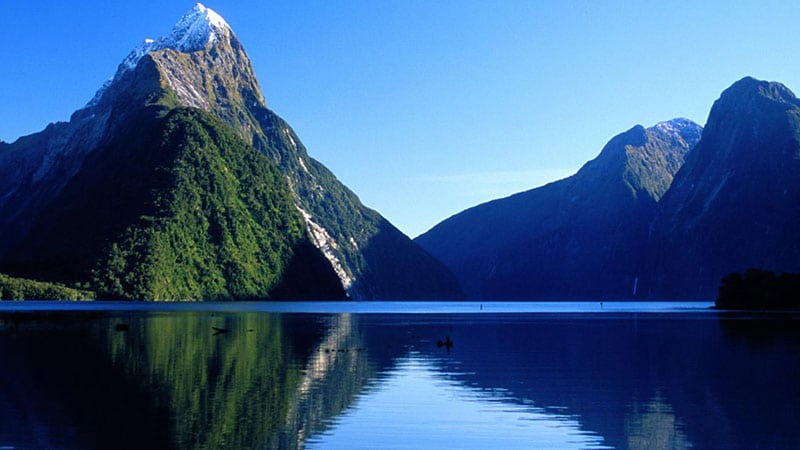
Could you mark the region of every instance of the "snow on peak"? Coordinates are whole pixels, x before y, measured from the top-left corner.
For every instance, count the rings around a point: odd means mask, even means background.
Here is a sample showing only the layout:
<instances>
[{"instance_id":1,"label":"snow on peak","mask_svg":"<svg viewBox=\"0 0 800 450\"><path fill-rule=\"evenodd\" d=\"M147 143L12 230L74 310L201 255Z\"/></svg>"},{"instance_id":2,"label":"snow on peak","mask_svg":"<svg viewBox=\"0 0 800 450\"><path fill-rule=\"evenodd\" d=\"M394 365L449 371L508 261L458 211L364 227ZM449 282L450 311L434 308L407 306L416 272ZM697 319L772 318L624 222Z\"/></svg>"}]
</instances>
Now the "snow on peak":
<instances>
[{"instance_id":1,"label":"snow on peak","mask_svg":"<svg viewBox=\"0 0 800 450\"><path fill-rule=\"evenodd\" d=\"M133 50L123 63L130 68L134 67L142 57L148 52L167 48L186 53L205 49L207 45L213 42L221 36L229 35L231 28L219 14L198 2L190 11L183 15L173 28L170 35L155 40L146 38L143 43Z\"/></svg>"},{"instance_id":2,"label":"snow on peak","mask_svg":"<svg viewBox=\"0 0 800 450\"><path fill-rule=\"evenodd\" d=\"M192 12L196 12L202 15L207 22L216 27L221 29L230 27L227 23L219 14L212 10L206 7L202 3L198 3L193 7Z\"/></svg>"},{"instance_id":3,"label":"snow on peak","mask_svg":"<svg viewBox=\"0 0 800 450\"><path fill-rule=\"evenodd\" d=\"M217 39L219 34L224 34L230 32L230 27L224 19L214 11L206 7L202 3L197 3L194 7L181 18L174 27L170 36L163 38L165 46L161 48L170 48L184 52L190 52L204 49L210 43Z\"/></svg>"},{"instance_id":4,"label":"snow on peak","mask_svg":"<svg viewBox=\"0 0 800 450\"><path fill-rule=\"evenodd\" d=\"M672 135L676 134L680 135L683 130L690 127L695 124L691 121L687 119L680 118L676 118L668 121L663 121L658 123L651 128L658 132L662 133L666 135Z\"/></svg>"},{"instance_id":5,"label":"snow on peak","mask_svg":"<svg viewBox=\"0 0 800 450\"><path fill-rule=\"evenodd\" d=\"M103 85L97 92L94 97L86 106L90 107L97 104L105 91L111 83L136 66L143 56L150 52L165 49L170 49L186 53L202 50L221 37L227 36L232 33L231 28L225 20L216 12L200 3L196 3L192 9L182 16L173 28L169 35L154 39L146 38L141 44L134 48L131 52L123 61L114 77Z\"/></svg>"},{"instance_id":6,"label":"snow on peak","mask_svg":"<svg viewBox=\"0 0 800 450\"><path fill-rule=\"evenodd\" d=\"M658 123L652 128L666 136L679 137L687 142L691 146L700 139L702 132L702 127L696 123L686 118L678 118Z\"/></svg>"},{"instance_id":7,"label":"snow on peak","mask_svg":"<svg viewBox=\"0 0 800 450\"><path fill-rule=\"evenodd\" d=\"M654 127L658 130L667 133L680 133L688 129L694 129L699 128L699 125L692 121L688 119L684 118L676 118L671 120L657 123Z\"/></svg>"}]
</instances>

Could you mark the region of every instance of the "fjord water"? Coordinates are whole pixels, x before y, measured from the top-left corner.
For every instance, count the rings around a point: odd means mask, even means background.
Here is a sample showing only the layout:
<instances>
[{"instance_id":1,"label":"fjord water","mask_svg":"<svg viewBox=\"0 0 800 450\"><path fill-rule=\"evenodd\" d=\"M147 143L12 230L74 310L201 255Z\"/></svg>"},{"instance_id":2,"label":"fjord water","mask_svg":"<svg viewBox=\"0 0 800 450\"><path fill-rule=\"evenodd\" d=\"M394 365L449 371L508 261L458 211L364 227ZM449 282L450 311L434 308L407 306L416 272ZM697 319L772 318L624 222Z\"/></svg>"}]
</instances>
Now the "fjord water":
<instances>
[{"instance_id":1,"label":"fjord water","mask_svg":"<svg viewBox=\"0 0 800 450\"><path fill-rule=\"evenodd\" d=\"M516 313L509 304L448 304L408 305L416 313L401 313L384 305L350 304L358 313L338 311L333 304L299 304L279 312L274 304L247 303L230 305L168 306L164 311L119 305L64 307L15 305L38 311L0 310L0 448L662 448L796 448L800 443L800 383L800 317L789 315L719 313L691 304L631 308L630 304L572 304L518 305Z\"/></svg>"}]
</instances>

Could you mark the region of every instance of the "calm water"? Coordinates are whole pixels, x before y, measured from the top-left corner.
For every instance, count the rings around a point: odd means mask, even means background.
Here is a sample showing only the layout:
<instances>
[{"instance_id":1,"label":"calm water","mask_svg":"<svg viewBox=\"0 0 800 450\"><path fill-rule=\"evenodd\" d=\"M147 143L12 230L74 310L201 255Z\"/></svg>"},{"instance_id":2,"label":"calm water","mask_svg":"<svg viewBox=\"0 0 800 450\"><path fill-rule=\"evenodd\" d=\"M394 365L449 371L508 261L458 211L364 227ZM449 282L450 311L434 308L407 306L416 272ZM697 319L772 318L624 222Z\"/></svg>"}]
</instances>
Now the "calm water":
<instances>
[{"instance_id":1,"label":"calm water","mask_svg":"<svg viewBox=\"0 0 800 450\"><path fill-rule=\"evenodd\" d=\"M544 304L382 304L236 304L169 305L155 312L150 305L0 303L0 449L21 448L732 448L800 448L800 317L794 315L717 313L706 309L709 304L634 304L598 303Z\"/></svg>"}]
</instances>

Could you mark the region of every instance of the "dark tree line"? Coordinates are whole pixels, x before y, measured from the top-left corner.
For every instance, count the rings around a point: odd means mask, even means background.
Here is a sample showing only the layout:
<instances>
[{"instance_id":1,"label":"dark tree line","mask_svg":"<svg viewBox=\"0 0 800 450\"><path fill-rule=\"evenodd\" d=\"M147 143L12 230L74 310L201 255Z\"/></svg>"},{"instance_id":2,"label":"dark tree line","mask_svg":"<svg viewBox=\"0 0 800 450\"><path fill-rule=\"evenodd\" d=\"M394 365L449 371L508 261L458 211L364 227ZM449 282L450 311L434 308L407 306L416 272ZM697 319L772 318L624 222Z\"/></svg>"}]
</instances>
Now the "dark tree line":
<instances>
[{"instance_id":1,"label":"dark tree line","mask_svg":"<svg viewBox=\"0 0 800 450\"><path fill-rule=\"evenodd\" d=\"M800 307L800 274L786 273L777 275L772 271L757 269L749 269L743 273L734 272L722 278L718 297L715 303L717 308L734 309L788 309Z\"/></svg>"}]
</instances>

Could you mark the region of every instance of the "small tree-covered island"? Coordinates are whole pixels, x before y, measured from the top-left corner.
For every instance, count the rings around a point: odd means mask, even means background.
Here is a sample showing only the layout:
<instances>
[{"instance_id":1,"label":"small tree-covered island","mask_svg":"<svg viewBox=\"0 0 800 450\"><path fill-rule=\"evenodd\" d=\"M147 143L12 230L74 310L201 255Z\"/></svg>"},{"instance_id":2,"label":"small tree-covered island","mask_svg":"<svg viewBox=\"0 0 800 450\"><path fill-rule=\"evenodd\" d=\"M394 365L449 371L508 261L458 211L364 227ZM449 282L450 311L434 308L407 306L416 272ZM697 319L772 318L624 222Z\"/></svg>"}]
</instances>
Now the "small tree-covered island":
<instances>
[{"instance_id":1,"label":"small tree-covered island","mask_svg":"<svg viewBox=\"0 0 800 450\"><path fill-rule=\"evenodd\" d=\"M777 274L771 271L759 269L749 269L743 273L733 272L722 279L718 297L715 303L716 308L725 309L774 310L796 309L800 307L800 274L794 273Z\"/></svg>"}]
</instances>

